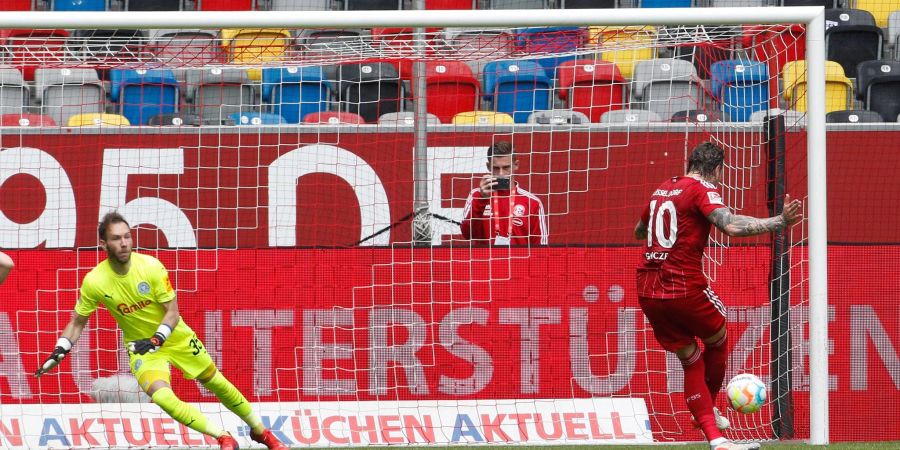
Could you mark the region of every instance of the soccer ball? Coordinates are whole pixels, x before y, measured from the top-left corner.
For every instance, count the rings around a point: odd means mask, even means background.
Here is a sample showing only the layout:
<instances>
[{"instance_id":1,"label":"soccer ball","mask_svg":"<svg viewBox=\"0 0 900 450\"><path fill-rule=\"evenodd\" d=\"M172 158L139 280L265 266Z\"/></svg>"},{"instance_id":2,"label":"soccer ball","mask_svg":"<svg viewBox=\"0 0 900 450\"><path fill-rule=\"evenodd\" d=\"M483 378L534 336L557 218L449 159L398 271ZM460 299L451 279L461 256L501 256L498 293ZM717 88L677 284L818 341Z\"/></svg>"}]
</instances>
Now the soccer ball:
<instances>
[{"instance_id":1,"label":"soccer ball","mask_svg":"<svg viewBox=\"0 0 900 450\"><path fill-rule=\"evenodd\" d=\"M766 400L767 394L766 386L757 376L747 373L737 375L731 379L727 386L726 392L731 406L735 411L746 414L750 414L756 412L762 407Z\"/></svg>"}]
</instances>

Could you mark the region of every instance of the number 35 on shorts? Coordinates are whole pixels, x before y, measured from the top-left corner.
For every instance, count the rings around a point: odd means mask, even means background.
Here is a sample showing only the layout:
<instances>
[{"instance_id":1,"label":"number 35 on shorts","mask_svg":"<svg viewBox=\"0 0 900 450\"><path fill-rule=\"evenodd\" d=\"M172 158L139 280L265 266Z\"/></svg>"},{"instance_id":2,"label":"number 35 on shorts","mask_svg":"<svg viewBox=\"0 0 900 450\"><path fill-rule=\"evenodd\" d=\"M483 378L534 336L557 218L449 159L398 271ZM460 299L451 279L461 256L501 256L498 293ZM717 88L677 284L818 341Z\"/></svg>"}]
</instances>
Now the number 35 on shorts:
<instances>
[{"instance_id":1,"label":"number 35 on shorts","mask_svg":"<svg viewBox=\"0 0 900 450\"><path fill-rule=\"evenodd\" d=\"M189 340L189 345L193 350L191 355L198 356L201 352L206 353L206 351L201 341L195 336Z\"/></svg>"}]
</instances>

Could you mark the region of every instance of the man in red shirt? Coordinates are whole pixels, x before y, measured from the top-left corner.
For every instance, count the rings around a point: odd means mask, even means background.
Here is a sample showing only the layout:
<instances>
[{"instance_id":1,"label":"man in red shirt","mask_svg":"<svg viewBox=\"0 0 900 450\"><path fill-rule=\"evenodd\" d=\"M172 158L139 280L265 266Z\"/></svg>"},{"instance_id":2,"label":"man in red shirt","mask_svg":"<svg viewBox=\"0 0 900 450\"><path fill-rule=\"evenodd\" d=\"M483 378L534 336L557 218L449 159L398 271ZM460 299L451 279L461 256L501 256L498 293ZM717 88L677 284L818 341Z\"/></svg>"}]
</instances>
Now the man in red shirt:
<instances>
[{"instance_id":1,"label":"man in red shirt","mask_svg":"<svg viewBox=\"0 0 900 450\"><path fill-rule=\"evenodd\" d=\"M464 219L461 225L462 236L474 241L490 242L494 245L546 245L548 241L547 219L541 201L534 195L523 188L512 176L518 168L518 161L509 142L501 141L489 147L487 153L487 168L491 173L482 178L479 186L469 194L464 211Z\"/></svg>"},{"instance_id":2,"label":"man in red shirt","mask_svg":"<svg viewBox=\"0 0 900 450\"><path fill-rule=\"evenodd\" d=\"M726 307L708 285L702 270L702 258L711 226L715 226L728 236L750 236L781 230L799 220L802 215L802 203L785 195L783 213L766 219L733 214L723 201L717 186L723 175L724 150L714 144L705 142L696 147L689 157L686 175L673 177L665 181L653 193L634 230L634 238L647 241L637 271L637 290L640 306L653 328L656 339L665 350L675 353L681 361L684 372L684 395L689 409L710 443L712 450L750 450L760 448L758 443L739 444L729 441L720 432L731 425L713 406L724 379L727 356ZM703 352L697 345L697 337L705 343Z\"/></svg>"}]
</instances>

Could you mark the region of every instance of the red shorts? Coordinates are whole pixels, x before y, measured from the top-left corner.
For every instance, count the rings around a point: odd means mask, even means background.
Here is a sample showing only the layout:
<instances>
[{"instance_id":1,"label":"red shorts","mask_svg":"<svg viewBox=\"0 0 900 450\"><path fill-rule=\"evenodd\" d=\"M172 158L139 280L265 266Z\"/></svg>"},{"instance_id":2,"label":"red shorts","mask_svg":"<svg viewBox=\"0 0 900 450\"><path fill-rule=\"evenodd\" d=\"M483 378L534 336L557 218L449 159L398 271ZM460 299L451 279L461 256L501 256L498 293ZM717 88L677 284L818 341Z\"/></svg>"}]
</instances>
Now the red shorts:
<instances>
[{"instance_id":1,"label":"red shorts","mask_svg":"<svg viewBox=\"0 0 900 450\"><path fill-rule=\"evenodd\" d=\"M653 328L656 339L665 350L674 352L696 342L696 338L704 339L712 336L726 325L726 308L710 287L679 299L659 299L639 297L639 303L643 312Z\"/></svg>"}]
</instances>

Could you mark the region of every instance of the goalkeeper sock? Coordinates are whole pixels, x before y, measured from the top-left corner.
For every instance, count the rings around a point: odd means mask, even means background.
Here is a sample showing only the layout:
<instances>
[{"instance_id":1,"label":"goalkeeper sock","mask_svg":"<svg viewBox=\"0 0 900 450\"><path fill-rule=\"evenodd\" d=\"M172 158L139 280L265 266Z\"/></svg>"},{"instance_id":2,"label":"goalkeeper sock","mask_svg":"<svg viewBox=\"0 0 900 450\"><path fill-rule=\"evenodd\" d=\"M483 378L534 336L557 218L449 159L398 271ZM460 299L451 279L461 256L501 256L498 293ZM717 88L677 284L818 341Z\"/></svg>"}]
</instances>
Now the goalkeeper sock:
<instances>
[{"instance_id":1,"label":"goalkeeper sock","mask_svg":"<svg viewBox=\"0 0 900 450\"><path fill-rule=\"evenodd\" d=\"M727 332L716 342L706 344L703 353L703 357L705 368L705 381L711 396L712 403L715 404L717 396L722 386L725 375L728 352L727 341Z\"/></svg>"},{"instance_id":2,"label":"goalkeeper sock","mask_svg":"<svg viewBox=\"0 0 900 450\"><path fill-rule=\"evenodd\" d=\"M709 392L704 380L705 374L705 365L699 348L695 348L694 352L687 358L681 361L684 373L684 396L688 407L709 442L722 437L721 433L716 424Z\"/></svg>"},{"instance_id":3,"label":"goalkeeper sock","mask_svg":"<svg viewBox=\"0 0 900 450\"><path fill-rule=\"evenodd\" d=\"M266 430L260 418L252 409L250 404L239 390L221 374L218 370L215 375L207 382L203 385L210 391L213 392L224 405L231 411L242 419L251 429L256 436Z\"/></svg>"},{"instance_id":4,"label":"goalkeeper sock","mask_svg":"<svg viewBox=\"0 0 900 450\"><path fill-rule=\"evenodd\" d=\"M210 423L207 419L196 407L181 400L175 395L171 388L166 387L157 390L152 396L152 401L156 404L175 420L194 430L206 435L216 438L220 437L225 431Z\"/></svg>"}]
</instances>

